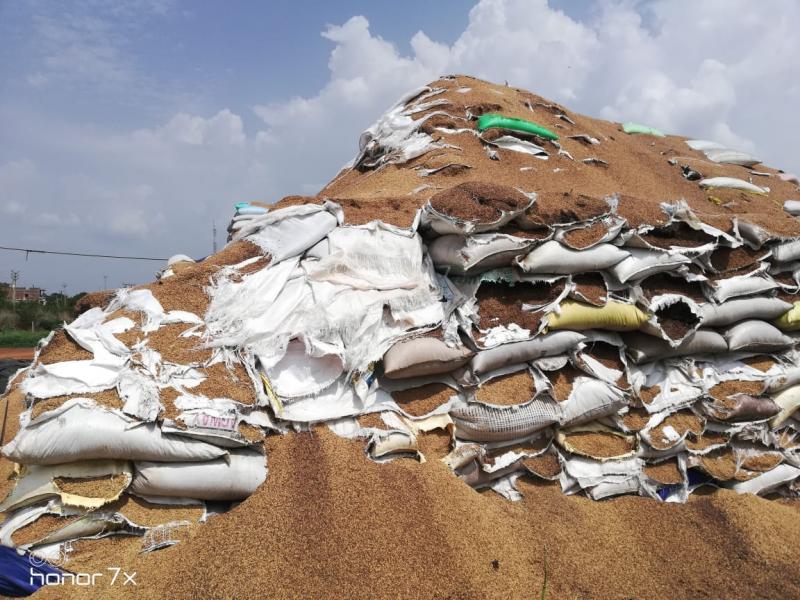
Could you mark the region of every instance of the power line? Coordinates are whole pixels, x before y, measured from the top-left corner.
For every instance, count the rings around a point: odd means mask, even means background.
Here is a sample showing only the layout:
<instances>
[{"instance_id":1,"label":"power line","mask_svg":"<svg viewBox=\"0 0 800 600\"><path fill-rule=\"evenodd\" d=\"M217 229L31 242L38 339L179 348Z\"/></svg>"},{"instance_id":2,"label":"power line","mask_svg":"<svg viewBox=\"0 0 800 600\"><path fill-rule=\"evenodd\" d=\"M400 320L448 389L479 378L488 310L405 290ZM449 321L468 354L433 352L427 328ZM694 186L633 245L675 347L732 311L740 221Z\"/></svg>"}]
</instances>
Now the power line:
<instances>
[{"instance_id":1,"label":"power line","mask_svg":"<svg viewBox=\"0 0 800 600\"><path fill-rule=\"evenodd\" d=\"M11 247L0 246L0 250L17 251L26 253L26 259L28 254L47 254L73 256L100 258L132 260L137 260L158 261L162 262L168 260L167 258L142 257L132 256L122 256L71 252L53 251L34 249Z\"/></svg>"}]
</instances>

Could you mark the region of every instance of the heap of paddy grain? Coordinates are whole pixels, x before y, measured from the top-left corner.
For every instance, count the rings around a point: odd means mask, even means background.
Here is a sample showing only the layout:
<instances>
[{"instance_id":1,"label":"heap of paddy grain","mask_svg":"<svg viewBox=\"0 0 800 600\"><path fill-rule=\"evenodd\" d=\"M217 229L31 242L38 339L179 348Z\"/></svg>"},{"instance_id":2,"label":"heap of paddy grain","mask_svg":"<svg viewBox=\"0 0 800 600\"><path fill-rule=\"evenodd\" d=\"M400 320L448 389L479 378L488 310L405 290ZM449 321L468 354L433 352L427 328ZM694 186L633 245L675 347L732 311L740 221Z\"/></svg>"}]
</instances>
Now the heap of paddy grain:
<instances>
[{"instance_id":1,"label":"heap of paddy grain","mask_svg":"<svg viewBox=\"0 0 800 600\"><path fill-rule=\"evenodd\" d=\"M124 533L144 550L172 544L197 522L246 498L267 478L264 438L325 424L338 436L363 440L368 457L381 461L410 457L443 460L464 483L518 499L520 476L557 482L565 493L601 498L627 493L683 502L696 487L710 485L759 494L794 495L799 474L794 411L800 403L800 366L795 348L800 311L794 304L800 285L800 224L782 208L797 197L797 179L714 143L673 137L642 126L615 124L583 117L527 92L465 77L447 77L406 96L361 137L358 157L315 197L289 197L273 205L238 206L226 250L201 262L176 261L160 274L160 281L107 298L43 342L31 367L13 378L6 395L1 542L57 558L74 552L76 540ZM425 441L446 436L445 449Z\"/></svg>"}]
</instances>

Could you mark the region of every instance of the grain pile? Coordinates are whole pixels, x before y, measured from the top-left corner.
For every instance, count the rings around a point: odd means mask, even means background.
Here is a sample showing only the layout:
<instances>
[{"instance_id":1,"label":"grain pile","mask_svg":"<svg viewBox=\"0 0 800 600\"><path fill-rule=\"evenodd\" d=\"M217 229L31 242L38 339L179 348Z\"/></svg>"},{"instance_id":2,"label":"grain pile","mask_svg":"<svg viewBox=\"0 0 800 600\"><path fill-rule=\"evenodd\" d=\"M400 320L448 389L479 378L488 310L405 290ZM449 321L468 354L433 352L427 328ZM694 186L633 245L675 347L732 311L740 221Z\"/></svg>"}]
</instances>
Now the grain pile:
<instances>
[{"instance_id":1,"label":"grain pile","mask_svg":"<svg viewBox=\"0 0 800 600\"><path fill-rule=\"evenodd\" d=\"M530 597L540 592L547 553L549 593L556 597L664 596L679 588L688 595L742 595L756 587L765 598L800 592L796 512L800 379L795 330L800 328L800 223L781 208L798 194L796 180L743 154L701 140L625 133L620 125L584 117L528 92L461 76L443 78L405 97L360 137L360 154L315 197L290 196L274 205L237 204L227 248L203 261L173 260L156 283L87 302L85 314L43 343L31 368L11 384L5 402L14 421L3 438L4 539L72 569L89 568L112 555L141 573L140 596L253 597L268 584L276 596L410 597L424 588L433 597ZM70 538L62 523L93 524ZM270 557L243 573L226 565L253 565L252 556ZM35 477L45 492L25 495Z\"/></svg>"}]
</instances>

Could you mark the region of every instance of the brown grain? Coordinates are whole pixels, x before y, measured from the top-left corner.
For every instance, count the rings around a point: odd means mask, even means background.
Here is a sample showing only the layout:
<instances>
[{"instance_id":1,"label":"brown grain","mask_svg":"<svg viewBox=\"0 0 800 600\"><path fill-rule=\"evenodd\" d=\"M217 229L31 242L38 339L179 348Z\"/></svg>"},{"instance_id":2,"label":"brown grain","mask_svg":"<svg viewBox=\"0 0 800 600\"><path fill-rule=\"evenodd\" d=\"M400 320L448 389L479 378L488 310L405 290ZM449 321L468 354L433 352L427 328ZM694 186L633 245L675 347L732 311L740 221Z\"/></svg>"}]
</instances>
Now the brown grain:
<instances>
[{"instance_id":1,"label":"brown grain","mask_svg":"<svg viewBox=\"0 0 800 600\"><path fill-rule=\"evenodd\" d=\"M739 454L742 467L749 470L763 472L771 470L783 462L783 457L780 453L768 451L765 449L761 451L749 452L743 452Z\"/></svg>"},{"instance_id":2,"label":"brown grain","mask_svg":"<svg viewBox=\"0 0 800 600\"><path fill-rule=\"evenodd\" d=\"M107 408L121 409L124 404L117 392L116 388L112 388L100 392L83 394L72 396L59 396L41 400L37 400L34 402L31 414L31 418L35 418L48 411L56 409L71 399L76 398L87 398L92 400L96 403Z\"/></svg>"},{"instance_id":3,"label":"brown grain","mask_svg":"<svg viewBox=\"0 0 800 600\"><path fill-rule=\"evenodd\" d=\"M668 439L664 434L664 430L667 426L671 426L675 430L679 436L683 437L687 432L691 432L697 435L703 434L704 424L703 420L688 409L684 409L676 412L668 416L658 425L650 430L650 442L653 447L659 449L665 449L673 446L677 443Z\"/></svg>"},{"instance_id":4,"label":"brown grain","mask_svg":"<svg viewBox=\"0 0 800 600\"><path fill-rule=\"evenodd\" d=\"M596 341L587 346L584 352L608 368L625 372L625 365L620 356L620 352L618 347L603 341Z\"/></svg>"},{"instance_id":5,"label":"brown grain","mask_svg":"<svg viewBox=\"0 0 800 600\"><path fill-rule=\"evenodd\" d=\"M522 304L528 304L536 306L551 303L556 300L563 291L564 284L560 282L553 283L539 282L540 283L519 282L514 285L508 285L503 283L487 282L481 285L476 295L478 302L478 310L480 317L480 328L485 330L499 325L507 326L513 323L535 334L540 324L542 316L541 311L522 311Z\"/></svg>"},{"instance_id":6,"label":"brown grain","mask_svg":"<svg viewBox=\"0 0 800 600\"><path fill-rule=\"evenodd\" d=\"M566 245L575 249L584 249L601 241L608 233L608 227L602 222L596 222L588 226L572 229L564 234L563 240Z\"/></svg>"},{"instance_id":7,"label":"brown grain","mask_svg":"<svg viewBox=\"0 0 800 600\"><path fill-rule=\"evenodd\" d=\"M199 370L207 378L203 381L188 391L195 395L201 395L211 398L227 398L246 405L256 405L257 397L254 385L243 365L239 363L233 364L229 369L224 362L219 362ZM196 341L198 338L190 338Z\"/></svg>"},{"instance_id":8,"label":"brown grain","mask_svg":"<svg viewBox=\"0 0 800 600\"><path fill-rule=\"evenodd\" d=\"M19 387L20 375L16 380L11 382L8 393L4 397L0 396L0 445L4 445L11 441L18 433L20 425L19 418L26 408L24 394ZM0 453L0 502L4 499L16 484L17 466Z\"/></svg>"},{"instance_id":9,"label":"brown grain","mask_svg":"<svg viewBox=\"0 0 800 600\"><path fill-rule=\"evenodd\" d=\"M561 465L556 453L548 452L534 457L527 457L522 460L524 466L539 476L549 479L556 477L561 473Z\"/></svg>"},{"instance_id":10,"label":"brown grain","mask_svg":"<svg viewBox=\"0 0 800 600\"><path fill-rule=\"evenodd\" d=\"M538 196L535 204L525 212L525 219L548 226L582 222L598 218L611 212L608 204L604 199L584 194L563 191L542 193ZM577 232L575 236L581 236Z\"/></svg>"},{"instance_id":11,"label":"brown grain","mask_svg":"<svg viewBox=\"0 0 800 600\"><path fill-rule=\"evenodd\" d=\"M160 353L164 361L183 365L194 364L203 364L210 360L212 355L212 349L203 347L201 338L196 336L180 337L180 334L196 326L181 323L164 325L158 329L147 334L147 346Z\"/></svg>"},{"instance_id":12,"label":"brown grain","mask_svg":"<svg viewBox=\"0 0 800 600\"><path fill-rule=\"evenodd\" d=\"M599 273L586 273L572 276L572 281L575 286L574 290L570 292L571 296L579 300L582 300L595 306L605 306L607 299L607 287L603 278Z\"/></svg>"},{"instance_id":13,"label":"brown grain","mask_svg":"<svg viewBox=\"0 0 800 600\"><path fill-rule=\"evenodd\" d=\"M763 382L758 381L728 380L715 385L709 389L708 393L710 397L722 400L733 394L740 393L758 397L762 394L763 386Z\"/></svg>"},{"instance_id":14,"label":"brown grain","mask_svg":"<svg viewBox=\"0 0 800 600\"><path fill-rule=\"evenodd\" d=\"M159 415L159 419L164 420L168 419L175 421L181 413L175 404L175 400L182 395L180 391L172 387L167 388L160 388L159 393L159 399L162 409Z\"/></svg>"},{"instance_id":15,"label":"brown grain","mask_svg":"<svg viewBox=\"0 0 800 600\"><path fill-rule=\"evenodd\" d=\"M698 247L715 241L715 238L700 230L696 230L682 222L674 222L667 226L656 228L645 234L640 236L651 245L657 248L668 249L674 246L681 247Z\"/></svg>"},{"instance_id":16,"label":"brown grain","mask_svg":"<svg viewBox=\"0 0 800 600\"><path fill-rule=\"evenodd\" d=\"M262 256L253 262L238 269L239 273L243 275L249 274L260 271L270 266L271 262L271 256L267 255L268 256Z\"/></svg>"},{"instance_id":17,"label":"brown grain","mask_svg":"<svg viewBox=\"0 0 800 600\"><path fill-rule=\"evenodd\" d=\"M106 587L115 571L108 571L108 567L120 564L134 564L140 557L143 540L142 536L120 535L114 535L95 539L83 539L72 541L70 545L72 549L68 556L67 562L63 564L64 568L76 573L102 573L109 576ZM125 580L124 576L120 573L112 589ZM98 585L105 578L97 578Z\"/></svg>"},{"instance_id":18,"label":"brown grain","mask_svg":"<svg viewBox=\"0 0 800 600\"><path fill-rule=\"evenodd\" d=\"M529 371L526 369L518 372L498 377L480 386L476 392L476 398L482 402L494 405L515 405L527 402L533 398L536 392L534 380Z\"/></svg>"},{"instance_id":19,"label":"brown grain","mask_svg":"<svg viewBox=\"0 0 800 600\"><path fill-rule=\"evenodd\" d=\"M90 498L107 498L117 496L126 486L128 482L127 474L119 473L118 474L102 476L78 478L56 477L53 481L56 486L62 492Z\"/></svg>"},{"instance_id":20,"label":"brown grain","mask_svg":"<svg viewBox=\"0 0 800 600\"><path fill-rule=\"evenodd\" d=\"M528 198L512 187L482 182L473 181L463 183L436 194L430 200L431 206L440 213L458 219L483 223L495 222L503 212L519 210L530 202Z\"/></svg>"},{"instance_id":21,"label":"brown grain","mask_svg":"<svg viewBox=\"0 0 800 600\"><path fill-rule=\"evenodd\" d=\"M454 389L446 385L438 383L434 383L391 393L392 397L404 411L413 416L423 416L431 412L448 401L450 397L458 393Z\"/></svg>"},{"instance_id":22,"label":"brown grain","mask_svg":"<svg viewBox=\"0 0 800 600\"><path fill-rule=\"evenodd\" d=\"M661 392L661 386L657 384L657 385L649 387L642 387L638 393L638 397L646 404L650 404Z\"/></svg>"},{"instance_id":23,"label":"brown grain","mask_svg":"<svg viewBox=\"0 0 800 600\"><path fill-rule=\"evenodd\" d=\"M93 359L93 354L87 350L78 345L63 329L59 329L54 334L51 340L41 351L37 362L43 364L52 364L66 361L89 360Z\"/></svg>"},{"instance_id":24,"label":"brown grain","mask_svg":"<svg viewBox=\"0 0 800 600\"><path fill-rule=\"evenodd\" d=\"M565 434L567 444L577 453L594 458L611 458L627 454L635 449L635 441L631 438L604 431L578 431Z\"/></svg>"},{"instance_id":25,"label":"brown grain","mask_svg":"<svg viewBox=\"0 0 800 600\"><path fill-rule=\"evenodd\" d=\"M550 235L550 230L544 227L528 228L521 228L517 222L513 221L512 222L501 227L496 231L503 234L531 240L542 240L546 238Z\"/></svg>"},{"instance_id":26,"label":"brown grain","mask_svg":"<svg viewBox=\"0 0 800 600\"><path fill-rule=\"evenodd\" d=\"M237 428L238 433L244 437L248 441L252 443L264 441L265 435L263 429L260 427L241 422Z\"/></svg>"},{"instance_id":27,"label":"brown grain","mask_svg":"<svg viewBox=\"0 0 800 600\"><path fill-rule=\"evenodd\" d=\"M741 246L737 248L719 247L710 254L709 259L713 268L720 272L731 272L740 270L746 268L752 267L763 258L765 254L764 250L755 250L745 246Z\"/></svg>"},{"instance_id":28,"label":"brown grain","mask_svg":"<svg viewBox=\"0 0 800 600\"><path fill-rule=\"evenodd\" d=\"M452 441L450 433L442 429L436 429L431 431L417 434L417 442L419 450L427 460L442 460L451 450Z\"/></svg>"},{"instance_id":29,"label":"brown grain","mask_svg":"<svg viewBox=\"0 0 800 600\"><path fill-rule=\"evenodd\" d=\"M263 255L261 249L251 242L243 240L230 243L218 253L196 263L187 266L171 277L144 286L140 286L135 289L149 289L160 303L165 311L180 310L191 312L203 319L210 301L204 289L211 283L211 278L221 267L234 265L250 258Z\"/></svg>"},{"instance_id":30,"label":"brown grain","mask_svg":"<svg viewBox=\"0 0 800 600\"><path fill-rule=\"evenodd\" d=\"M756 355L743 359L743 362L749 366L759 371L766 372L778 363L774 358L768 355Z\"/></svg>"},{"instance_id":31,"label":"brown grain","mask_svg":"<svg viewBox=\"0 0 800 600\"><path fill-rule=\"evenodd\" d=\"M698 458L698 467L714 478L720 481L726 481L734 479L737 475L738 467L735 452L729 448L722 448L724 449L714 450Z\"/></svg>"},{"instance_id":32,"label":"brown grain","mask_svg":"<svg viewBox=\"0 0 800 600\"><path fill-rule=\"evenodd\" d=\"M622 417L622 421L626 428L632 431L641 431L647 424L651 416L644 408L630 408L628 412Z\"/></svg>"},{"instance_id":33,"label":"brown grain","mask_svg":"<svg viewBox=\"0 0 800 600\"><path fill-rule=\"evenodd\" d=\"M18 545L30 544L38 541L50 534L77 520L79 517L64 517L48 514L44 514L31 523L22 527L14 532L11 536L12 541Z\"/></svg>"},{"instance_id":34,"label":"brown grain","mask_svg":"<svg viewBox=\"0 0 800 600\"><path fill-rule=\"evenodd\" d=\"M698 303L702 303L706 301L703 293L701 284L697 282L689 282L679 277L673 277L665 273L659 273L643 280L640 284L643 293L648 300L652 300L654 297L665 294L674 294L686 296Z\"/></svg>"},{"instance_id":35,"label":"brown grain","mask_svg":"<svg viewBox=\"0 0 800 600\"><path fill-rule=\"evenodd\" d=\"M696 435L690 432L686 437L685 442L688 449L692 451L702 451L716 445L728 443L728 437L722 433L710 431L706 431L701 435Z\"/></svg>"},{"instance_id":36,"label":"brown grain","mask_svg":"<svg viewBox=\"0 0 800 600\"><path fill-rule=\"evenodd\" d=\"M796 558L800 527L794 506L721 490L708 495L692 495L687 504L658 503L651 499L628 496L597 503L580 496L566 496L555 486L520 480L523 502L510 503L494 494L478 494L456 478L440 461L396 460L386 464L374 464L363 455L363 444L340 439L322 429L313 434L277 435L270 447L270 476L254 495L226 514L212 518L183 543L151 554L111 554L126 571L137 571L137 587L89 588L69 591L74 597L199 598L221 597L254 598L263 595L266 584L271 598L328 597L368 598L425 596L444 598L537 598L543 583L544 550L547 546L548 598L674 597L677 581L684 597L720 596L749 598L755 588L762 597L779 599L800 594ZM267 557L254 565L252 556ZM695 560L673 560L686 554ZM43 590L44 598L59 590Z\"/></svg>"},{"instance_id":37,"label":"brown grain","mask_svg":"<svg viewBox=\"0 0 800 600\"><path fill-rule=\"evenodd\" d=\"M389 426L385 423L381 417L381 412L373 412L360 415L357 418L359 425L364 428L389 429Z\"/></svg>"},{"instance_id":38,"label":"brown grain","mask_svg":"<svg viewBox=\"0 0 800 600\"><path fill-rule=\"evenodd\" d=\"M378 465L365 459L362 442L343 441L322 428L310 433L269 436L270 476L251 498L198 528L195 535L175 547L147 555L130 554L120 546L102 546L138 575L136 588L69 590L74 595L196 598L217 597L273 597L373 597L510 598L538 596L547 548L548 598L674 597L749 597L782 598L800 596L800 579L796 559L800 529L796 501L776 502L724 490L690 497L686 505L664 504L636 496L595 502L521 479L522 502L510 503L492 493L478 494L459 480L438 459L420 463L404 459ZM520 172L534 161L523 154L498 150L499 161L487 158L482 141L472 134L434 134L451 146L402 164L373 169L344 169L317 197L354 199L371 206L354 210L380 212L384 221L408 217L436 192L470 179L538 193L539 217L591 219L608 210L601 198L620 194L618 213L632 226L666 224L660 203L684 199L699 218L729 232L734 217L788 237L800 234L800 222L782 212L782 202L795 196L795 187L772 177L768 196L714 190L715 201L666 160L677 155L704 162L705 158L678 137L625 136L619 125L569 112L532 93L463 76L435 82L448 90L436 98L449 100L452 116L466 116L467 107L531 119L557 132L579 132L599 138L601 144L590 148L562 136L563 145L577 160L557 156L553 146L546 166ZM166 309L179 308L204 316L208 300L203 288L219 266L207 261L151 287ZM433 174L424 182L433 187L413 193L422 181L414 168L433 161L471 165L471 170ZM747 177L745 168L719 165L705 171ZM609 165L602 170L580 162L590 152ZM577 201L582 195L598 201L581 206ZM574 125L557 118L560 110L569 115ZM472 88L465 95L454 91L459 85ZM393 208L384 198L403 199ZM43 590L39 595L57 595L60 590Z\"/></svg>"},{"instance_id":39,"label":"brown grain","mask_svg":"<svg viewBox=\"0 0 800 600\"><path fill-rule=\"evenodd\" d=\"M642 199L621 192L618 199L618 205L617 214L625 218L629 227L634 229L644 226L659 226L667 223L668 217L661 207Z\"/></svg>"},{"instance_id":40,"label":"brown grain","mask_svg":"<svg viewBox=\"0 0 800 600\"><path fill-rule=\"evenodd\" d=\"M563 402L568 400L572 390L575 379L581 376L585 376L587 374L569 364L558 370L546 373L552 385L553 389L552 393L555 400L559 402Z\"/></svg>"},{"instance_id":41,"label":"brown grain","mask_svg":"<svg viewBox=\"0 0 800 600\"><path fill-rule=\"evenodd\" d=\"M684 301L678 301L666 307L658 309L655 313L659 324L666 335L672 340L677 341L681 339L698 326L700 320Z\"/></svg>"},{"instance_id":42,"label":"brown grain","mask_svg":"<svg viewBox=\"0 0 800 600\"><path fill-rule=\"evenodd\" d=\"M175 521L185 520L196 522L202 517L204 510L202 504L154 504L138 497L125 493L121 498L105 507L103 510L119 512L132 522L138 525L146 527L153 527Z\"/></svg>"},{"instance_id":43,"label":"brown grain","mask_svg":"<svg viewBox=\"0 0 800 600\"><path fill-rule=\"evenodd\" d=\"M678 467L677 461L673 460L668 460L660 463L645 466L644 471L647 476L660 483L668 485L673 484L678 484L683 482L683 477Z\"/></svg>"},{"instance_id":44,"label":"brown grain","mask_svg":"<svg viewBox=\"0 0 800 600\"><path fill-rule=\"evenodd\" d=\"M78 300L75 305L75 313L79 315L95 307L103 308L107 306L113 298L115 296L116 290L103 290L87 293Z\"/></svg>"}]
</instances>

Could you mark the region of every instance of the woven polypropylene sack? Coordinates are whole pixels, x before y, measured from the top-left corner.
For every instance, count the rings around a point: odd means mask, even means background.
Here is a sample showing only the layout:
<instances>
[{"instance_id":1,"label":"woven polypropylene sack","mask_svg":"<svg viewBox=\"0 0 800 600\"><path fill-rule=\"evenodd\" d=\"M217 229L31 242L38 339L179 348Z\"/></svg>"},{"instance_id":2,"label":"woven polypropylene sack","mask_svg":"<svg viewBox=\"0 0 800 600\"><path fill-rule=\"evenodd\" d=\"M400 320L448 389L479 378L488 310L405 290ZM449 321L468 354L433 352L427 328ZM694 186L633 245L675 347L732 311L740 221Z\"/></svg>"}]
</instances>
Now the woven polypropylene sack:
<instances>
[{"instance_id":1,"label":"woven polypropylene sack","mask_svg":"<svg viewBox=\"0 0 800 600\"><path fill-rule=\"evenodd\" d=\"M386 377L393 379L399 379L445 373L452 371L462 366L475 354L465 346L455 347L449 347L442 341L432 337L424 336L398 342L389 349L384 356L384 368Z\"/></svg>"},{"instance_id":2,"label":"woven polypropylene sack","mask_svg":"<svg viewBox=\"0 0 800 600\"><path fill-rule=\"evenodd\" d=\"M456 426L456 436L466 440L485 442L506 441L524 438L539 430L559 422L561 414L560 408L554 401L542 400L535 400L525 405L508 407L496 407L475 403L451 411L451 416Z\"/></svg>"},{"instance_id":3,"label":"woven polypropylene sack","mask_svg":"<svg viewBox=\"0 0 800 600\"><path fill-rule=\"evenodd\" d=\"M600 244L587 250L573 250L551 240L536 248L522 259L518 261L521 268L526 272L554 274L571 274L602 270L610 267L629 257L629 252L610 244Z\"/></svg>"}]
</instances>

